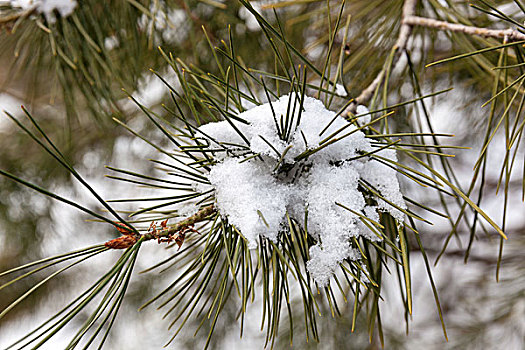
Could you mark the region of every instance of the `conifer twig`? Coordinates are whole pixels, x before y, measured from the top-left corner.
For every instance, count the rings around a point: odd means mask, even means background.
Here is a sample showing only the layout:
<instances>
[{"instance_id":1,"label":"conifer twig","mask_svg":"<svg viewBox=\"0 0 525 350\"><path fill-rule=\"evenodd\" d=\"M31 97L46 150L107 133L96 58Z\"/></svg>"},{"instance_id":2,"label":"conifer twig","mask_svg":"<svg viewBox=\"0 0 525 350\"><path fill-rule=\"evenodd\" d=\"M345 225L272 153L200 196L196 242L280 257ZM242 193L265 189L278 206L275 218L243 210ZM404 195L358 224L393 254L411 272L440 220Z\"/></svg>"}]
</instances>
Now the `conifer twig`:
<instances>
[{"instance_id":1,"label":"conifer twig","mask_svg":"<svg viewBox=\"0 0 525 350\"><path fill-rule=\"evenodd\" d=\"M161 230L153 230L141 235L134 234L132 230L126 231L121 229L119 230L122 234L121 236L105 243L105 246L112 249L125 249L135 244L141 237L143 242L144 241L155 239L159 239L165 238L169 238L190 227L196 223L201 221L217 211L214 205L210 205L203 208L193 215L171 226L166 226L166 228Z\"/></svg>"},{"instance_id":2,"label":"conifer twig","mask_svg":"<svg viewBox=\"0 0 525 350\"><path fill-rule=\"evenodd\" d=\"M210 205L203 208L193 215L173 225L169 226L165 230L159 231L154 235L150 233L144 234L144 240L156 239L159 237L167 237L175 234L186 227L193 225L201 221L217 211L214 205Z\"/></svg>"}]
</instances>

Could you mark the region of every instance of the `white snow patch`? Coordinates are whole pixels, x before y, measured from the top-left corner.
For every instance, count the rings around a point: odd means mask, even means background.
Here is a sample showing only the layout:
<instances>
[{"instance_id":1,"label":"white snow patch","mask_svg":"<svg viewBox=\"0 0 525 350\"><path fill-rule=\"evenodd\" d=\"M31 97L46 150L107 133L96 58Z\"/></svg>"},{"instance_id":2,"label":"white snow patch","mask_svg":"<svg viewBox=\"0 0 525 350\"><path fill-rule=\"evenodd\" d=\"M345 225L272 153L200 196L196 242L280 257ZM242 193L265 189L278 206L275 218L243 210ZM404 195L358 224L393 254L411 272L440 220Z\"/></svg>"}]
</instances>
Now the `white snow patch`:
<instances>
[{"instance_id":1,"label":"white snow patch","mask_svg":"<svg viewBox=\"0 0 525 350\"><path fill-rule=\"evenodd\" d=\"M111 35L113 36L106 37L104 40L104 46L106 50L110 51L116 48L120 45L120 42L117 36L115 35Z\"/></svg>"},{"instance_id":2,"label":"white snow patch","mask_svg":"<svg viewBox=\"0 0 525 350\"><path fill-rule=\"evenodd\" d=\"M235 120L231 121L244 137L237 132L228 121L210 123L199 128L202 137L209 140L210 148L222 151L213 155L219 162L211 167L208 179L215 190L216 205L222 215L244 235L251 247L256 247L259 235L277 242L278 232L286 231L286 214L302 223L308 209L308 230L319 242L309 250L311 258L307 264L308 270L319 285L324 286L344 259L357 260L360 254L351 245L351 238L361 236L373 240L381 239L362 223L359 216L346 209L342 205L375 221L379 220L378 211L387 212L401 222L405 215L393 205L406 209L396 175L396 170L368 157L352 158L375 149L361 131L341 117L326 109L321 101L305 96L300 122L297 126L300 99L294 94L283 96L276 101L258 106L237 115L247 123ZM281 115L286 116L288 109L293 116L288 139L283 141L279 136L276 121L280 124ZM308 150L312 151L327 142L326 138L335 133L339 140L299 161L295 158ZM387 201L364 194L358 184L363 181L380 193ZM395 150L385 149L374 154L396 161ZM197 185L199 191L209 190L210 186ZM254 154L259 154L246 162L245 157ZM331 122L325 133L319 133ZM364 114L363 105L358 110Z\"/></svg>"},{"instance_id":3,"label":"white snow patch","mask_svg":"<svg viewBox=\"0 0 525 350\"><path fill-rule=\"evenodd\" d=\"M347 94L344 86L340 84L336 84L336 87L335 92L338 96L342 96L343 97L347 96Z\"/></svg>"},{"instance_id":4,"label":"white snow patch","mask_svg":"<svg viewBox=\"0 0 525 350\"><path fill-rule=\"evenodd\" d=\"M66 17L72 14L77 5L76 0L11 0L9 4L13 7L23 8L21 9L26 10L34 9L38 12L45 15L46 19L50 22L53 23L57 20L54 13L55 9L59 13L61 17Z\"/></svg>"},{"instance_id":5,"label":"white snow patch","mask_svg":"<svg viewBox=\"0 0 525 350\"><path fill-rule=\"evenodd\" d=\"M239 10L239 17L245 21L246 28L250 31L259 31L262 29L261 28L256 18L249 10L242 6ZM260 13L262 9L262 6L260 1L251 1L250 4L256 12Z\"/></svg>"},{"instance_id":6,"label":"white snow patch","mask_svg":"<svg viewBox=\"0 0 525 350\"><path fill-rule=\"evenodd\" d=\"M361 125L364 125L370 122L371 120L371 116L367 107L363 105L358 105L356 109L356 116L358 116L357 122ZM361 118L360 115L363 115Z\"/></svg>"},{"instance_id":7,"label":"white snow patch","mask_svg":"<svg viewBox=\"0 0 525 350\"><path fill-rule=\"evenodd\" d=\"M275 241L282 221L285 216L287 204L292 188L283 183L279 183L272 174L269 163L255 162L247 162L239 163L238 159L228 158L212 168L209 177L210 182L214 185L216 192L216 199L220 212L228 216L231 223L240 229L252 248L257 247L257 239L260 234Z\"/></svg>"},{"instance_id":8,"label":"white snow patch","mask_svg":"<svg viewBox=\"0 0 525 350\"><path fill-rule=\"evenodd\" d=\"M159 75L171 86L169 87L155 74L151 72L146 72L139 78L136 90L132 93L132 97L145 107L150 108L156 107L160 104L170 91L170 87L177 92L180 91L181 87L180 83L176 74L171 67L168 66L163 69L159 70ZM120 106L125 110L130 112L137 109L136 104L128 99L124 99L120 101Z\"/></svg>"},{"instance_id":9,"label":"white snow patch","mask_svg":"<svg viewBox=\"0 0 525 350\"><path fill-rule=\"evenodd\" d=\"M17 116L23 113L21 107L23 103L22 101L8 93L0 93L0 112L7 112L15 116ZM0 134L9 132L12 125L15 125L7 116L3 115L0 119Z\"/></svg>"},{"instance_id":10,"label":"white snow patch","mask_svg":"<svg viewBox=\"0 0 525 350\"><path fill-rule=\"evenodd\" d=\"M240 7L238 14L240 18L244 21L246 28L250 31L260 31L261 29L259 23L254 15L244 6ZM277 4L283 0L259 0L255 1L250 1L251 8L264 17L269 17L263 13L267 12L271 13L272 11L271 4ZM277 7L275 10L279 13L285 9Z\"/></svg>"}]
</instances>

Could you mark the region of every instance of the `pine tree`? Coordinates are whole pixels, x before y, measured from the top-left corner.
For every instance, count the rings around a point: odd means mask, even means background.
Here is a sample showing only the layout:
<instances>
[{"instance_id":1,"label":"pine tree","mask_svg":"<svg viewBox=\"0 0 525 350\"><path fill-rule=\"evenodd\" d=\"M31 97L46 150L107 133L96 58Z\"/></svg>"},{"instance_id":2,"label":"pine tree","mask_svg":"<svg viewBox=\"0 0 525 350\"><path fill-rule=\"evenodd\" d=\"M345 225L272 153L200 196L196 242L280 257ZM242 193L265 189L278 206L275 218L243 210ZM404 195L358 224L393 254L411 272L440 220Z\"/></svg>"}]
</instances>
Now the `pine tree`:
<instances>
[{"instance_id":1,"label":"pine tree","mask_svg":"<svg viewBox=\"0 0 525 350\"><path fill-rule=\"evenodd\" d=\"M523 130L525 7L519 0L498 2L437 0L347 1L175 1L13 0L0 2L0 24L3 29L4 95L18 96L24 105L21 110L7 107L1 158L3 247L0 260L1 324L8 330L23 318L23 336L0 345L11 348L39 347L48 343L67 348L122 347L124 336L155 346L222 348L233 324L236 332L257 342L257 347L280 348L298 344L302 347L403 348L423 345L425 336L399 335L409 329L418 298L430 290L433 301L430 325L415 324L435 345L449 340L451 348L495 347L507 342L507 348L521 347L525 328L515 311L523 302L521 216L525 183L520 145ZM431 274L435 264L453 264L460 259L468 263L465 274L473 274L470 289L460 280L445 285ZM143 334L128 334L137 305L143 313L162 312L164 321ZM48 295L68 294L41 322L30 317ZM440 131L439 108L447 108L463 118L453 121L460 136ZM395 317L403 322L384 322L384 308L401 306ZM487 294L449 295L460 288L474 291L486 285ZM502 202L502 214L493 211L491 202ZM107 179L102 187L97 178L103 172ZM71 214L67 205L81 212L81 216Z\"/></svg>"}]
</instances>

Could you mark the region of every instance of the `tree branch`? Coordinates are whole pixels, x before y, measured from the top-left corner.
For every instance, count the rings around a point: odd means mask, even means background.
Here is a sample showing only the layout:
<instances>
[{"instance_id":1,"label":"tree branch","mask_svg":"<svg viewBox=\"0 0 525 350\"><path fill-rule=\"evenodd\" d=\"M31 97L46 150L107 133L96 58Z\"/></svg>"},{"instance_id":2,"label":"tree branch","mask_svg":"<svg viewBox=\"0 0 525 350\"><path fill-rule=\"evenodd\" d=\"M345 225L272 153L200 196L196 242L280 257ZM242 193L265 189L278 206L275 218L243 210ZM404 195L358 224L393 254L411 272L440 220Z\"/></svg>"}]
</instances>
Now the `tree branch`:
<instances>
[{"instance_id":1,"label":"tree branch","mask_svg":"<svg viewBox=\"0 0 525 350\"><path fill-rule=\"evenodd\" d=\"M467 34L495 38L506 38L510 41L518 41L525 40L525 34L514 30L510 28L501 30L495 29L490 29L463 25L427 18L411 15L413 16L408 16L403 19L403 23L410 26L420 26L438 29L439 30L445 30L457 32L461 32Z\"/></svg>"},{"instance_id":2,"label":"tree branch","mask_svg":"<svg viewBox=\"0 0 525 350\"><path fill-rule=\"evenodd\" d=\"M414 16L417 0L406 0L403 7L401 26L398 38L394 47L396 51L393 62L394 66L399 58L402 51L406 49L407 43L412 31L413 26L421 26L425 27L464 33L470 35L474 35L493 38L505 38L509 41L518 41L525 40L525 34L510 28L506 29L490 29L453 23L418 16ZM347 108L344 115L351 117L356 111L357 105L362 104L366 104L372 97L375 91L384 79L386 69L382 69L371 84L361 92L361 93Z\"/></svg>"}]
</instances>

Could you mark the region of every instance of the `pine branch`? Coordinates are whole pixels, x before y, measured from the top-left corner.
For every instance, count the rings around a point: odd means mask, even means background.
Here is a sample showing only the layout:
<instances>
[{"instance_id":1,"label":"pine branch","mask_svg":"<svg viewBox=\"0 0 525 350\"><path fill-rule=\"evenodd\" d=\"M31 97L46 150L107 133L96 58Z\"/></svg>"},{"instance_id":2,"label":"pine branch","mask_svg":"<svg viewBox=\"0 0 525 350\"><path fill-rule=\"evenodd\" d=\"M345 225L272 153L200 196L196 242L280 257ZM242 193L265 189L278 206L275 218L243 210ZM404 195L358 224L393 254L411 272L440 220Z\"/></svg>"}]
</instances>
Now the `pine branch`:
<instances>
[{"instance_id":1,"label":"pine branch","mask_svg":"<svg viewBox=\"0 0 525 350\"><path fill-rule=\"evenodd\" d=\"M417 2L417 0L408 0L404 3L401 21L401 26L398 37L394 46L395 53L392 65L395 65L401 54L405 49L412 32L413 26L420 26L463 33L471 35L494 38L507 38L508 42L525 40L525 34L512 29L489 29L452 23L414 15ZM355 114L358 104L366 104L372 97L379 86L383 82L386 73L386 69L382 69L370 85L362 91L348 107L345 113L348 116Z\"/></svg>"},{"instance_id":2,"label":"pine branch","mask_svg":"<svg viewBox=\"0 0 525 350\"><path fill-rule=\"evenodd\" d=\"M298 218L286 216L288 227L279 229L278 243L261 235L258 241L256 255L239 229L219 215L216 205L201 204L214 202L213 195L199 192L196 187L178 188L156 185L142 180L173 184L184 187L186 183L177 183L164 178L118 170L126 175L138 177L142 181L113 177L117 179L151 187L188 191L193 193L172 197L139 198L114 200L122 202L153 200L164 200L162 204L138 210L131 215L147 213L162 221L158 230L155 221L142 234L126 223L106 220L117 228L121 236L93 249L102 251L129 248L129 262L118 263L118 271L104 276L104 285L96 284L97 291L111 283L102 303L84 324L70 344L75 347L86 332L95 326L95 322L102 317L104 322L110 318L114 307L118 310L124 294L119 292L121 287L125 290L131 274L136 254L130 251L137 250L143 241L156 239L160 242L175 242L180 248L187 233L194 232L193 225L200 222L208 231L188 244L186 249L158 263L149 270L168 264L163 271L173 266L182 271L175 281L144 305L161 300L160 308L173 303L165 316L178 312L170 326L179 322L180 326L173 337L176 336L194 311L197 318L204 315L198 331L205 322L211 322L206 348L209 343L219 315L232 291L237 291L242 307L238 315L241 319L241 335L245 310L249 300L254 298L257 282L261 281L263 310L262 325L267 325L266 345L272 346L278 334L282 304L287 305L291 332L294 328L292 321L292 305L293 288L300 288L304 305L304 324L307 340L310 332L314 340L318 340L315 315L320 309L314 296L321 293L311 280L306 264L310 258L310 248L319 241L307 231L308 211L304 211L304 225L300 214ZM323 88L323 82L330 76L330 55L343 13L342 7L333 31L329 30L329 48L323 72L316 72L321 78L320 86L306 83L306 71L301 75L294 67L294 60L299 59L309 67L315 67L292 43L285 33L276 14L277 27L253 11L273 50L266 50L273 55L276 67L274 74L247 68L230 34L229 43L223 42L225 48L215 48L213 52L218 68L216 74L208 73L183 60L161 52L178 77L182 91L172 88L169 82L154 71L170 90L174 106L162 105L172 118L153 112L130 96L151 121L178 149L182 155L180 159L171 150L160 146L121 123L134 134L177 163L173 165L166 162L156 161L152 162L177 171L166 173L201 184L206 178L206 171L219 161L214 155L221 151L250 162L261 154L254 152L244 152L250 148L227 142L220 142L198 129L207 121L223 119L230 124L238 136L247 141L234 122L244 122L237 114L245 109L240 101L244 100L259 105L263 104L264 98L252 92L250 86L259 85L263 87L279 131L269 94L280 96L279 84L290 84L290 92L301 93L299 112L303 109L306 88L312 88L332 98L336 95L331 87ZM341 161L347 162L369 158L397 171L422 186L431 187L453 196L455 192L476 210L481 211L462 191L444 167L446 176L439 175L428 157L426 162L419 154L446 156L439 150L445 146L437 144L426 144L423 139L411 141L391 140L394 136L413 137L425 135L420 132L399 132L398 128L388 129L387 117L391 108L418 102L432 94L423 96L415 77L418 94L416 99L387 107L387 93L392 92L392 86L388 86L390 73L402 54L406 53L409 67L414 71L408 54L407 45L415 25L424 25L410 22L416 19L427 20L415 15L417 0L405 0L398 2L392 2L397 10L403 4L401 19L389 20L385 38L393 33L394 38L385 41L388 50L388 59L370 86L363 90L349 108L345 105L336 113L354 113L358 105L373 100L383 85L382 108L359 116L385 111L384 115L371 122L357 123L355 117L337 133L357 125L356 129L342 136L335 134L327 137L318 147L301 155L305 158L327 146L350 136L358 131L365 133L374 149ZM346 302L346 291L350 288L354 296L352 326L353 331L360 309L367 313L370 338L374 335L376 324L382 344L382 329L378 303L381 298L382 272L390 267L388 257L392 261L398 274L405 307L406 322L412 309L412 295L416 293L411 281L409 258L414 242L407 234L413 232L425 262L444 332L447 337L440 305L428 262L413 219L427 221L411 210L398 207L367 182L362 182L361 188L407 216L411 224L398 222L395 218L384 214L376 221L367 216L365 212L357 211L340 204L336 204L356 216L380 240L352 239L352 247L363 257L356 261L347 259L340 266L341 270L324 290L332 316L340 314L334 292L337 285ZM153 210L183 202L182 198L200 210L191 216L171 225L167 224L168 219L177 215L177 210ZM424 168L423 172L376 154L388 148L401 151ZM290 115L290 98L286 118L281 114L281 129L285 134L282 138L289 142L293 124L294 106ZM267 140L259 135L262 140L280 157L274 171L284 168L284 157L291 146L280 152ZM430 212L448 218L449 213L445 205L445 215L405 197L406 201ZM476 31L484 29L457 25L468 29L455 31L484 36ZM199 17L194 17L185 2L180 2L193 22L200 22ZM275 80L275 94L273 86L266 87L263 76ZM371 125L380 120L387 126L375 131ZM149 217L135 220L133 224L151 221ZM453 189L449 193L438 187L447 185ZM331 23L331 11L327 2L328 22ZM104 318L102 312L113 303L109 312ZM262 212L257 210L261 220L268 226ZM103 322L94 332L93 339L103 327ZM335 118L318 135L323 135ZM291 282L289 287L288 277L293 277L296 287ZM283 44L286 55L276 46ZM182 127L171 120L182 122L187 128ZM305 146L308 150L307 138L302 134ZM196 203L196 196L207 196ZM428 135L434 137L439 136L431 131ZM255 77L255 72L260 73L260 80ZM69 255L55 260L69 259ZM413 149L404 147L422 147L422 149ZM342 64L340 59L341 70L339 74L343 75ZM375 72L380 67L373 65ZM153 21L157 17L149 14ZM222 55L219 60L215 52ZM434 152L426 148L436 148ZM396 27L390 26L395 21ZM89 250L84 255L93 253ZM435 27L444 30L448 28Z\"/></svg>"}]
</instances>

